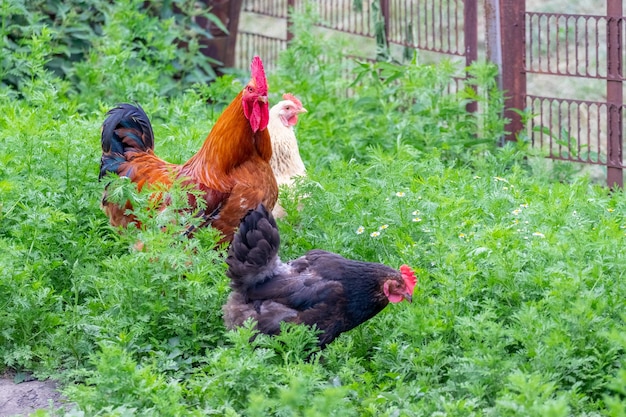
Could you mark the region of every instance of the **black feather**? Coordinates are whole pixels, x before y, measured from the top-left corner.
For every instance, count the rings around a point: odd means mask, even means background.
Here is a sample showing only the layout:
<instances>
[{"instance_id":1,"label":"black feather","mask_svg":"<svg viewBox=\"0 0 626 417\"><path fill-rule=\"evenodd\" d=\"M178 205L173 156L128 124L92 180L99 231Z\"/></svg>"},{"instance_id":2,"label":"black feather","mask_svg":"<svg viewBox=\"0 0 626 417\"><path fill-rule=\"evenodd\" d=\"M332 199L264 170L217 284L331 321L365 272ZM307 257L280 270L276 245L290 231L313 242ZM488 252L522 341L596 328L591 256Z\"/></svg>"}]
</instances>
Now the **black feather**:
<instances>
[{"instance_id":1,"label":"black feather","mask_svg":"<svg viewBox=\"0 0 626 417\"><path fill-rule=\"evenodd\" d=\"M119 173L119 169L122 164L127 161L126 152L131 151L139 151L144 152L154 149L154 137L152 127L149 118L141 107L128 104L120 104L108 112L105 120L102 126L101 138L102 154L99 177L100 180L108 173ZM120 129L124 129L124 134L120 136Z\"/></svg>"},{"instance_id":2,"label":"black feather","mask_svg":"<svg viewBox=\"0 0 626 417\"><path fill-rule=\"evenodd\" d=\"M249 211L242 221L239 230L235 235L229 249L229 253L226 261L229 267L227 274L231 279L231 288L240 291L244 291L267 279L266 273L271 272L268 267L276 261L280 243L280 239L275 221L271 213L261 204L254 210Z\"/></svg>"}]
</instances>

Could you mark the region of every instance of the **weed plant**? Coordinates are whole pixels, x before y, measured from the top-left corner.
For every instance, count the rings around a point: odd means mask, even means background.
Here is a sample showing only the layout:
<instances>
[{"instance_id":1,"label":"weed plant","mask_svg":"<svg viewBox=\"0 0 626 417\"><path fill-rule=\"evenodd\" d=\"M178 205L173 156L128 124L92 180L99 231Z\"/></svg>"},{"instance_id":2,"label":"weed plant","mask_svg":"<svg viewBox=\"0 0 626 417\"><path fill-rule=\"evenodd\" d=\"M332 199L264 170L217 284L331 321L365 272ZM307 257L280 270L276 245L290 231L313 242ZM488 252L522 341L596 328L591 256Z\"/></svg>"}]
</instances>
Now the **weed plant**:
<instances>
[{"instance_id":1,"label":"weed plant","mask_svg":"<svg viewBox=\"0 0 626 417\"><path fill-rule=\"evenodd\" d=\"M147 60L135 73L113 63L128 57L105 22L99 51L77 63L73 71L93 72L79 89L44 66L53 54L54 43L44 29L29 39L19 100L13 88L1 87L0 97L0 372L10 369L58 379L70 404L64 410L41 412L37 415L360 416L626 416L625 266L626 197L622 191L611 192L578 175L556 181L539 158L533 157L522 143L495 147L503 129L501 96L493 88L493 68L478 64L469 71L480 95L467 89L446 93L457 70L450 65L423 66L418 59L402 69L391 64L354 64L349 80L337 76L350 69L334 53L338 48L298 33L269 84L275 101L286 90L299 95L308 110L296 128L308 174L293 190L280 190L288 216L280 222L282 259L292 259L315 247L356 259L415 267L419 281L412 304L391 305L372 320L341 336L321 352L315 346L315 330L287 324L279 337L257 336L252 323L234 331L225 331L220 313L229 291L222 249L213 250L218 237L210 228L199 231L192 240L180 236L192 217L179 214L185 191L179 184L170 191L173 206L165 211L136 210L145 226L122 231L111 227L98 205L106 182L112 195L148 205L149 191L138 193L122 179L97 180L100 153L99 130L106 111L120 100L138 100L153 121L158 155L178 164L196 152L218 115L243 84L232 76L164 98L168 63ZM468 100L478 100L482 112L470 115L464 110ZM298 30L306 31L306 17L296 16ZM329 53L324 64L317 60L320 50ZM144 242L145 251L134 250L137 241ZM317 61L314 80L308 69Z\"/></svg>"}]
</instances>

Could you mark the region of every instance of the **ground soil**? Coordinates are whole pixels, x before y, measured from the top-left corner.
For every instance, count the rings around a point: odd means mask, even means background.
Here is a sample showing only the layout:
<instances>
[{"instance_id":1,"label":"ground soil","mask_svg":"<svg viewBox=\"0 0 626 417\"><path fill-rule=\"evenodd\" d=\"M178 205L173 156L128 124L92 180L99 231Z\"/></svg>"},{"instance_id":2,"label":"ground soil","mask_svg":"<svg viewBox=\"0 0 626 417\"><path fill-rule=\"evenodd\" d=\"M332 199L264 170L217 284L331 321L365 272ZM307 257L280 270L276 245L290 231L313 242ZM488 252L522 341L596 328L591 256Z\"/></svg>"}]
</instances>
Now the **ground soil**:
<instances>
[{"instance_id":1,"label":"ground soil","mask_svg":"<svg viewBox=\"0 0 626 417\"><path fill-rule=\"evenodd\" d=\"M15 384L15 375L8 373L0 376L0 417L17 416L27 416L39 409L55 409L63 406L63 400L55 382L50 380L43 381L33 380L29 380Z\"/></svg>"}]
</instances>

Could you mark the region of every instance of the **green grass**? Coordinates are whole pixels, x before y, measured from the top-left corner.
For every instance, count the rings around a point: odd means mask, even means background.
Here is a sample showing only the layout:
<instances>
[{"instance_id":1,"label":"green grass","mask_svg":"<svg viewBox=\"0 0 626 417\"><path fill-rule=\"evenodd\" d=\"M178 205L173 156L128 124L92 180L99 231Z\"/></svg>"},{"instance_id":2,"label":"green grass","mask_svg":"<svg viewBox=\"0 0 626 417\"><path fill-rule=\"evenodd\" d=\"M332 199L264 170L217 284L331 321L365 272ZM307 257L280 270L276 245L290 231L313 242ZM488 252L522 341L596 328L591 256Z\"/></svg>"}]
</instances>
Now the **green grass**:
<instances>
[{"instance_id":1,"label":"green grass","mask_svg":"<svg viewBox=\"0 0 626 417\"><path fill-rule=\"evenodd\" d=\"M341 336L320 353L312 329L286 325L280 337L259 336L251 343L252 326L226 331L220 312L229 292L222 251L212 250L218 236L209 229L200 231L193 240L179 238L187 218L173 208L155 217L153 212L137 211L147 225L141 230L119 231L110 227L99 205L104 184L97 181L100 154L99 131L105 112L121 98L138 100L153 120L158 154L171 162L183 162L198 149L216 117L242 84L232 76L164 98L157 78L144 78L140 90L132 90L135 75L115 66L107 79L84 77L82 93L45 70L48 41L43 33L30 39L32 76L23 78L18 97L12 88L0 91L0 371L10 369L58 379L76 409L46 413L50 415L385 416L626 416L625 266L626 196L622 191L610 192L583 176L556 174L522 142L502 148L494 146L502 132L501 95L493 89L493 68L479 64L471 70L481 96L468 90L452 95L444 93L456 68L445 63L436 67L412 64L401 69L387 64L372 66L352 64L354 84L341 78L340 50L303 34L283 55L269 82L274 100L287 90L299 95L309 112L301 118L297 132L308 175L294 191L280 190L288 216L280 222L282 259L291 259L315 247L356 259L414 267L419 280L412 304L391 305L374 319ZM120 180L111 187L141 202L148 198ZM116 60L107 45L120 40L103 38L102 63ZM478 99L483 112L473 116L464 111L467 100ZM319 48L337 52L320 62ZM306 17L299 17L295 30L306 30ZM146 243L146 252L132 249L138 239Z\"/></svg>"}]
</instances>

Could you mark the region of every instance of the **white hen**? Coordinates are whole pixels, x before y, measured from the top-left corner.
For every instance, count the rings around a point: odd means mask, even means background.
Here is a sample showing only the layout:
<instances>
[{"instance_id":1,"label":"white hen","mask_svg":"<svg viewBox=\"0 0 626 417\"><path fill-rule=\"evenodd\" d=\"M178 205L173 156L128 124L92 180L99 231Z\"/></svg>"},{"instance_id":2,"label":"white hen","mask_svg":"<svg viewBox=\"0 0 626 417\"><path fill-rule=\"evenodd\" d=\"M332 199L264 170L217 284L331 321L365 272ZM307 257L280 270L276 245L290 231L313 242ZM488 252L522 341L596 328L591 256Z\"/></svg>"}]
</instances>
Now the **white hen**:
<instances>
[{"instance_id":1,"label":"white hen","mask_svg":"<svg viewBox=\"0 0 626 417\"><path fill-rule=\"evenodd\" d=\"M307 112L300 100L288 93L283 95L283 100L278 103L271 108L269 117L268 130L270 134L272 146L272 156L270 162L273 171L279 186L284 185L291 186L294 181L294 177L306 175L306 170L300 155L297 140L295 134L294 127L297 123L299 114ZM273 216L281 218L286 214L279 201L273 211Z\"/></svg>"}]
</instances>

